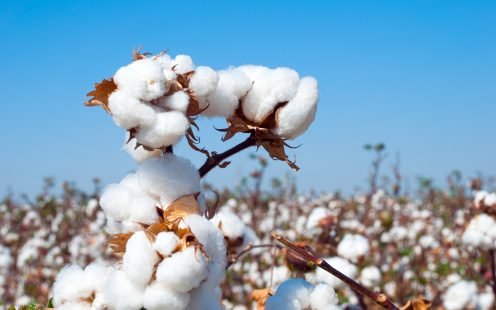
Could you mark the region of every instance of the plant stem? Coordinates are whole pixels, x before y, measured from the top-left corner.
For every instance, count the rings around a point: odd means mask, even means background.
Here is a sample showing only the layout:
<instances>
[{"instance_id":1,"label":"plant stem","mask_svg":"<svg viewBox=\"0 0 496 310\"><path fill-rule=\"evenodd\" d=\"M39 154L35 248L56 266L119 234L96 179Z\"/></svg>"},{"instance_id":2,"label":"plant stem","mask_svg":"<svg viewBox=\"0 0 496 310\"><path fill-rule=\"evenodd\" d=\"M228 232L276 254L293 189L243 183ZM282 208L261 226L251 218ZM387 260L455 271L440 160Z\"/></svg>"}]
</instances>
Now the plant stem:
<instances>
[{"instance_id":1,"label":"plant stem","mask_svg":"<svg viewBox=\"0 0 496 310\"><path fill-rule=\"evenodd\" d=\"M392 303L389 299L386 294L379 292L373 292L368 289L359 283L348 277L333 267L324 260L305 250L296 246L296 245L282 236L272 231L272 236L278 241L299 254L310 262L323 269L329 273L335 276L352 288L353 290L362 295L366 296L370 298L377 304L381 306L386 309L399 310L397 306Z\"/></svg>"},{"instance_id":2,"label":"plant stem","mask_svg":"<svg viewBox=\"0 0 496 310\"><path fill-rule=\"evenodd\" d=\"M237 262L240 257L246 254L252 250L258 248L264 248L273 247L273 244L262 244L254 245L250 243L245 248L235 255L233 257L229 258L226 267L226 269L230 267L233 264Z\"/></svg>"},{"instance_id":3,"label":"plant stem","mask_svg":"<svg viewBox=\"0 0 496 310\"><path fill-rule=\"evenodd\" d=\"M246 140L222 153L218 154L213 152L210 157L209 156L205 162L199 170L200 177L203 177L214 168L218 166L222 162L229 157L245 149L256 145L256 140L250 135Z\"/></svg>"}]
</instances>

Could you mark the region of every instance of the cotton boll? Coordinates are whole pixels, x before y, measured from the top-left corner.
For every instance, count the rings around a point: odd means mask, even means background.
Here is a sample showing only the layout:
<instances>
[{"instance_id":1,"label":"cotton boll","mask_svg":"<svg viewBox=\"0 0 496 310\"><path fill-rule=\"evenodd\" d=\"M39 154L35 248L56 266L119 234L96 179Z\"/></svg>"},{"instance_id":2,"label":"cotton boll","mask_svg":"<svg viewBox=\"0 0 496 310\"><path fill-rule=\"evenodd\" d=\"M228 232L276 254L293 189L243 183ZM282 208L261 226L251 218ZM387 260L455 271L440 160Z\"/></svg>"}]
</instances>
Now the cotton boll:
<instances>
[{"instance_id":1,"label":"cotton boll","mask_svg":"<svg viewBox=\"0 0 496 310\"><path fill-rule=\"evenodd\" d=\"M185 114L188 108L189 102L189 98L188 94L183 91L179 91L169 96L166 96L160 99L158 103L161 107L163 107L168 110L172 110L180 112L184 114Z\"/></svg>"},{"instance_id":2,"label":"cotton boll","mask_svg":"<svg viewBox=\"0 0 496 310\"><path fill-rule=\"evenodd\" d=\"M156 280L159 282L180 292L185 293L198 286L207 276L207 270L206 268L207 262L200 250L195 249L195 247L189 247L180 252L177 252L173 255L163 260L158 266L156 274Z\"/></svg>"},{"instance_id":3,"label":"cotton boll","mask_svg":"<svg viewBox=\"0 0 496 310\"><path fill-rule=\"evenodd\" d=\"M158 148L175 144L181 136L183 136L189 127L189 122L187 117L182 113L175 111L168 112L156 113L156 121L153 126L140 128L136 136L137 141L142 144L151 148Z\"/></svg>"},{"instance_id":4,"label":"cotton boll","mask_svg":"<svg viewBox=\"0 0 496 310\"><path fill-rule=\"evenodd\" d=\"M163 74L161 65L157 62L147 58L145 59L137 60L126 66L119 69L115 74L113 79L119 90L125 91L134 97L142 100L149 101L156 99L165 93L165 79Z\"/></svg>"},{"instance_id":5,"label":"cotton boll","mask_svg":"<svg viewBox=\"0 0 496 310\"><path fill-rule=\"evenodd\" d=\"M128 220L130 215L130 202L133 201L136 196L141 196L142 193L137 180L136 174L130 174L118 184L111 184L106 186L100 199L100 204L106 215L116 221L121 221Z\"/></svg>"},{"instance_id":6,"label":"cotton boll","mask_svg":"<svg viewBox=\"0 0 496 310\"><path fill-rule=\"evenodd\" d=\"M352 264L348 261L342 258L338 257L333 257L325 259L330 265L344 274L349 277L353 279L357 276L358 271L356 266ZM340 288L345 287L345 284L340 280L332 275L321 269L317 267L316 274L316 279L320 282L324 282L328 284L334 288Z\"/></svg>"},{"instance_id":7,"label":"cotton boll","mask_svg":"<svg viewBox=\"0 0 496 310\"><path fill-rule=\"evenodd\" d=\"M368 266L363 269L360 274L360 280L363 285L367 287L371 287L375 286L379 284L381 280L381 274L380 269L374 266Z\"/></svg>"},{"instance_id":8,"label":"cotton boll","mask_svg":"<svg viewBox=\"0 0 496 310\"><path fill-rule=\"evenodd\" d=\"M223 310L224 308L221 303L221 292L218 287L212 288L205 283L202 283L199 287L195 289L191 292L191 296L190 303L187 308L189 310Z\"/></svg>"},{"instance_id":9,"label":"cotton boll","mask_svg":"<svg viewBox=\"0 0 496 310\"><path fill-rule=\"evenodd\" d=\"M185 309L189 302L190 298L190 294L182 293L178 292L171 288L164 286L157 282L155 282L147 287L145 291L144 298L144 308L148 310L160 310L164 309L177 310Z\"/></svg>"},{"instance_id":10,"label":"cotton boll","mask_svg":"<svg viewBox=\"0 0 496 310\"><path fill-rule=\"evenodd\" d=\"M67 301L75 301L88 296L91 294L91 287L87 283L86 278L83 270L78 266L74 265L70 265L65 267L59 272L55 281L53 289L54 299L54 305L57 306L63 305L62 304ZM74 285L75 282L79 285Z\"/></svg>"},{"instance_id":11,"label":"cotton boll","mask_svg":"<svg viewBox=\"0 0 496 310\"><path fill-rule=\"evenodd\" d=\"M84 269L85 282L89 285L93 291L98 292L102 292L104 287L105 281L110 274L114 270L112 267L100 262L93 262Z\"/></svg>"},{"instance_id":12,"label":"cotton boll","mask_svg":"<svg viewBox=\"0 0 496 310\"><path fill-rule=\"evenodd\" d=\"M243 237L245 225L238 216L230 211L225 210L221 210L219 213L218 211L212 220L213 224L220 228L225 236L232 240Z\"/></svg>"},{"instance_id":13,"label":"cotton boll","mask_svg":"<svg viewBox=\"0 0 496 310\"><path fill-rule=\"evenodd\" d=\"M176 247L180 241L176 234L172 232L162 232L157 235L155 240L153 244L153 248L164 257L166 257L170 255Z\"/></svg>"},{"instance_id":14,"label":"cotton boll","mask_svg":"<svg viewBox=\"0 0 496 310\"><path fill-rule=\"evenodd\" d=\"M253 81L253 85L244 100L243 105L243 113L248 119L260 124L273 110L278 103L288 101L295 95L299 82L299 76L295 71L288 68L279 68L271 70L265 67L251 65L239 67Z\"/></svg>"},{"instance_id":15,"label":"cotton boll","mask_svg":"<svg viewBox=\"0 0 496 310\"><path fill-rule=\"evenodd\" d=\"M464 244L471 245L485 250L492 249L496 248L496 221L490 216L485 214L481 214L474 217L470 222L462 236L462 240Z\"/></svg>"},{"instance_id":16,"label":"cotton boll","mask_svg":"<svg viewBox=\"0 0 496 310\"><path fill-rule=\"evenodd\" d=\"M196 68L195 72L192 76L189 83L189 89L193 91L196 96L200 97L204 97L216 89L217 84L219 79L217 72L212 69L212 68L204 66L200 66Z\"/></svg>"},{"instance_id":17,"label":"cotton boll","mask_svg":"<svg viewBox=\"0 0 496 310\"><path fill-rule=\"evenodd\" d=\"M169 69L172 65L172 60L170 56L166 53L162 53L159 55L154 56L155 61L163 68L161 69Z\"/></svg>"},{"instance_id":18,"label":"cotton boll","mask_svg":"<svg viewBox=\"0 0 496 310\"><path fill-rule=\"evenodd\" d=\"M360 235L356 234L347 234L343 238L338 245L337 250L339 255L352 261L356 261L357 259L366 255L369 251L369 245L368 240L364 237Z\"/></svg>"},{"instance_id":19,"label":"cotton boll","mask_svg":"<svg viewBox=\"0 0 496 310\"><path fill-rule=\"evenodd\" d=\"M174 60L171 64L171 67L174 68L174 71L180 74L182 74L190 72L195 70L195 66L190 56L186 55L177 55Z\"/></svg>"},{"instance_id":20,"label":"cotton boll","mask_svg":"<svg viewBox=\"0 0 496 310\"><path fill-rule=\"evenodd\" d=\"M224 280L226 265L226 248L224 239L221 231L205 218L199 215L190 215L184 219L184 224L191 229L196 238L203 246L203 248L209 258L207 269L208 271L208 277L206 281L209 286L212 287L218 286Z\"/></svg>"},{"instance_id":21,"label":"cotton boll","mask_svg":"<svg viewBox=\"0 0 496 310\"><path fill-rule=\"evenodd\" d=\"M477 299L477 287L475 282L461 281L450 286L443 296L443 303L444 307L448 310L460 310L475 307Z\"/></svg>"},{"instance_id":22,"label":"cotton boll","mask_svg":"<svg viewBox=\"0 0 496 310\"><path fill-rule=\"evenodd\" d=\"M330 309L338 303L338 298L333 288L326 284L320 283L315 286L312 291L310 295L311 309L316 310L326 310Z\"/></svg>"},{"instance_id":23,"label":"cotton boll","mask_svg":"<svg viewBox=\"0 0 496 310\"><path fill-rule=\"evenodd\" d=\"M269 297L266 302L266 310L291 309L305 309L310 306L311 301L310 298L310 294L313 288L311 284L300 278L296 278L287 280L280 284L276 291L274 296Z\"/></svg>"},{"instance_id":24,"label":"cotton boll","mask_svg":"<svg viewBox=\"0 0 496 310\"><path fill-rule=\"evenodd\" d=\"M155 200L145 195L136 198L130 202L130 220L138 223L147 224L152 224L158 220L158 215L156 211L156 204Z\"/></svg>"},{"instance_id":25,"label":"cotton boll","mask_svg":"<svg viewBox=\"0 0 496 310\"><path fill-rule=\"evenodd\" d=\"M127 133L127 137L126 141L130 140L129 141L123 145L123 148L135 161L140 162L148 158L155 157L160 157L162 154L162 150L158 149L151 151L146 150L142 146L136 147L137 141L135 138L129 140L129 133Z\"/></svg>"},{"instance_id":26,"label":"cotton boll","mask_svg":"<svg viewBox=\"0 0 496 310\"><path fill-rule=\"evenodd\" d=\"M153 109L124 91L114 91L109 97L109 109L116 124L122 128L129 129L145 124L146 125L153 124L155 120L155 113Z\"/></svg>"},{"instance_id":27,"label":"cotton boll","mask_svg":"<svg viewBox=\"0 0 496 310\"><path fill-rule=\"evenodd\" d=\"M208 107L202 114L209 117L218 116L226 117L234 112L238 107L240 98L246 94L252 86L252 82L244 72L236 68L225 70L218 73L219 78L216 89L210 94L208 96L205 102L204 106L206 106L208 100Z\"/></svg>"},{"instance_id":28,"label":"cotton boll","mask_svg":"<svg viewBox=\"0 0 496 310\"><path fill-rule=\"evenodd\" d=\"M140 165L137 173L139 182L142 188L146 190L150 195L159 199L164 209L168 206L175 200L183 196L200 192L200 178L197 169L193 166L189 160L175 156L174 154L164 154L163 158L153 158L143 161Z\"/></svg>"},{"instance_id":29,"label":"cotton boll","mask_svg":"<svg viewBox=\"0 0 496 310\"><path fill-rule=\"evenodd\" d=\"M144 289L135 286L122 270L116 270L110 274L104 289L104 297L108 302L111 309L128 310L142 309L144 302Z\"/></svg>"},{"instance_id":30,"label":"cotton boll","mask_svg":"<svg viewBox=\"0 0 496 310\"><path fill-rule=\"evenodd\" d=\"M298 89L294 97L283 107L279 111L277 115L277 126L274 131L278 135L284 138L290 139L294 139L306 131L314 119L317 108L318 97L318 82L312 77L304 77L300 82Z\"/></svg>"},{"instance_id":31,"label":"cotton boll","mask_svg":"<svg viewBox=\"0 0 496 310\"><path fill-rule=\"evenodd\" d=\"M487 310L492 309L494 303L495 297L493 292L492 291L491 287L486 287L485 291L477 295L477 301L478 309L483 310Z\"/></svg>"},{"instance_id":32,"label":"cotton boll","mask_svg":"<svg viewBox=\"0 0 496 310\"><path fill-rule=\"evenodd\" d=\"M137 287L145 287L149 282L154 271L154 266L158 259L157 255L144 231L140 231L133 234L126 244L126 250L123 257L122 268L127 278Z\"/></svg>"}]
</instances>

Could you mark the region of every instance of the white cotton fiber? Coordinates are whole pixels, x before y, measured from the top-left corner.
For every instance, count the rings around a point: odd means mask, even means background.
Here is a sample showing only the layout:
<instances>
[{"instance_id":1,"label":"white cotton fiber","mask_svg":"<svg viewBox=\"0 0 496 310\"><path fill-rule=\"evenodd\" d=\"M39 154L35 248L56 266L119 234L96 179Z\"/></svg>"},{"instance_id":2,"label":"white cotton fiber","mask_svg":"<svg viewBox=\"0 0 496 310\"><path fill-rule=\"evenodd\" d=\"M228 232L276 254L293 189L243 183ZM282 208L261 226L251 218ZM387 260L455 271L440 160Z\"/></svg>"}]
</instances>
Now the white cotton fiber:
<instances>
[{"instance_id":1,"label":"white cotton fiber","mask_svg":"<svg viewBox=\"0 0 496 310\"><path fill-rule=\"evenodd\" d=\"M183 136L189 127L189 121L185 115L176 111L172 111L168 112L156 113L156 121L153 126L140 128L136 136L136 138L139 143L152 148L158 148L175 144L181 136Z\"/></svg>"},{"instance_id":2,"label":"white cotton fiber","mask_svg":"<svg viewBox=\"0 0 496 310\"><path fill-rule=\"evenodd\" d=\"M70 265L65 267L59 272L55 281L53 289L54 299L54 305L58 306L67 301L76 301L87 296L91 295L91 288L88 284L85 277L84 272L79 266L74 265ZM73 284L77 283L77 285Z\"/></svg>"},{"instance_id":3,"label":"white cotton fiber","mask_svg":"<svg viewBox=\"0 0 496 310\"><path fill-rule=\"evenodd\" d=\"M368 266L363 269L360 274L360 281L364 286L368 287L372 287L377 285L380 284L381 278L381 273L379 269L375 266Z\"/></svg>"},{"instance_id":4,"label":"white cotton fiber","mask_svg":"<svg viewBox=\"0 0 496 310\"><path fill-rule=\"evenodd\" d=\"M80 301L78 302L69 302L65 303L62 305L57 306L57 310L93 310L92 306L89 303Z\"/></svg>"},{"instance_id":5,"label":"white cotton fiber","mask_svg":"<svg viewBox=\"0 0 496 310\"><path fill-rule=\"evenodd\" d=\"M157 205L156 201L147 195L136 197L136 198L129 202L130 204L130 220L138 223L147 224L151 224L155 223L158 219L158 214L156 210L156 205Z\"/></svg>"},{"instance_id":6,"label":"white cotton fiber","mask_svg":"<svg viewBox=\"0 0 496 310\"><path fill-rule=\"evenodd\" d=\"M239 68L252 80L253 85L245 98L242 106L244 115L249 119L257 123L261 123L267 116L271 114L278 103L288 101L295 95L299 82L299 76L295 71L288 68L283 68L269 69L265 67L248 65Z\"/></svg>"},{"instance_id":7,"label":"white cotton fiber","mask_svg":"<svg viewBox=\"0 0 496 310\"><path fill-rule=\"evenodd\" d=\"M313 288L311 284L300 278L295 278L293 279L289 279L280 284L276 291L275 295L268 298L266 302L265 309L268 310L291 309L307 309L310 305L310 295L312 288Z\"/></svg>"},{"instance_id":8,"label":"white cotton fiber","mask_svg":"<svg viewBox=\"0 0 496 310\"><path fill-rule=\"evenodd\" d=\"M145 291L144 298L144 308L148 310L161 310L165 309L170 310L178 310L185 309L188 304L190 299L190 295L186 293L182 293L178 292L171 288L165 286L157 282L155 282L147 287Z\"/></svg>"},{"instance_id":9,"label":"white cotton fiber","mask_svg":"<svg viewBox=\"0 0 496 310\"><path fill-rule=\"evenodd\" d=\"M141 146L136 147L137 141L134 137L133 139L123 145L123 148L135 161L140 162L148 158L155 157L159 157L162 155L162 151L160 149L156 149L151 151L149 151L145 149ZM129 133L127 133L126 136L126 141L130 140L129 139Z\"/></svg>"},{"instance_id":10,"label":"white cotton fiber","mask_svg":"<svg viewBox=\"0 0 496 310\"><path fill-rule=\"evenodd\" d=\"M137 173L140 186L144 189L153 197L157 197L164 208L165 208L176 199L186 195L197 193L201 191L200 182L200 178L197 169L193 166L189 160L175 156L174 154L164 154L163 158L153 158L143 161L140 165Z\"/></svg>"},{"instance_id":11,"label":"white cotton fiber","mask_svg":"<svg viewBox=\"0 0 496 310\"><path fill-rule=\"evenodd\" d=\"M336 305L338 304L338 298L333 288L328 285L323 283L318 283L313 289L310 295L311 305L311 309L316 310L329 310L335 308L337 309Z\"/></svg>"},{"instance_id":12,"label":"white cotton fiber","mask_svg":"<svg viewBox=\"0 0 496 310\"><path fill-rule=\"evenodd\" d=\"M202 216L198 215L190 215L184 219L184 224L191 229L196 238L203 246L203 248L209 258L207 267L208 273L207 284L211 287L216 287L224 280L226 265L226 246L222 233L213 223Z\"/></svg>"},{"instance_id":13,"label":"white cotton fiber","mask_svg":"<svg viewBox=\"0 0 496 310\"><path fill-rule=\"evenodd\" d=\"M207 267L206 269L207 262L200 249L195 249L195 247L188 247L182 251L174 253L173 255L163 260L158 266L156 274L156 281L161 283L178 291L185 293L198 286L207 276Z\"/></svg>"},{"instance_id":14,"label":"white cotton fiber","mask_svg":"<svg viewBox=\"0 0 496 310\"><path fill-rule=\"evenodd\" d=\"M128 310L142 309L144 302L144 288L139 288L131 282L122 270L116 270L110 274L104 288L104 296L108 303L111 309Z\"/></svg>"},{"instance_id":15,"label":"white cotton fiber","mask_svg":"<svg viewBox=\"0 0 496 310\"><path fill-rule=\"evenodd\" d=\"M158 256L144 231L140 231L133 234L126 244L126 250L123 257L122 268L127 278L137 287L145 287L149 282L154 271L154 265L158 260Z\"/></svg>"},{"instance_id":16,"label":"white cotton fiber","mask_svg":"<svg viewBox=\"0 0 496 310\"><path fill-rule=\"evenodd\" d=\"M123 91L114 91L109 97L109 106L114 122L119 126L126 129L137 127L141 125L149 125L155 123L155 112L152 108L141 101L135 98Z\"/></svg>"},{"instance_id":17,"label":"white cotton fiber","mask_svg":"<svg viewBox=\"0 0 496 310\"><path fill-rule=\"evenodd\" d=\"M337 250L339 255L355 263L359 258L364 256L368 254L370 249L368 241L364 236L357 234L346 234L343 238L338 245Z\"/></svg>"},{"instance_id":18,"label":"white cotton fiber","mask_svg":"<svg viewBox=\"0 0 496 310\"><path fill-rule=\"evenodd\" d=\"M462 242L465 244L480 248L484 250L495 249L496 247L496 221L490 216L486 214L481 214L474 217L470 222L462 236Z\"/></svg>"},{"instance_id":19,"label":"white cotton fiber","mask_svg":"<svg viewBox=\"0 0 496 310\"><path fill-rule=\"evenodd\" d=\"M163 53L159 55L153 57L158 64L163 68L161 69L169 69L172 65L172 60L170 56L166 53Z\"/></svg>"},{"instance_id":20,"label":"white cotton fiber","mask_svg":"<svg viewBox=\"0 0 496 310\"><path fill-rule=\"evenodd\" d=\"M157 62L147 58L145 59L137 60L126 66L119 69L114 76L114 81L118 87L118 89L126 92L136 98L147 101L156 99L165 93L165 78L163 74L161 65Z\"/></svg>"},{"instance_id":21,"label":"white cotton fiber","mask_svg":"<svg viewBox=\"0 0 496 310\"><path fill-rule=\"evenodd\" d=\"M301 80L295 95L284 107L280 109L277 115L277 126L274 131L275 133L284 138L293 139L305 132L313 121L315 117L319 95L318 94L318 84L314 77L304 77Z\"/></svg>"},{"instance_id":22,"label":"white cotton fiber","mask_svg":"<svg viewBox=\"0 0 496 310\"><path fill-rule=\"evenodd\" d=\"M221 290L217 287L213 288L207 285L204 281L202 284L191 292L191 297L189 305L187 307L188 310L225 310L221 302Z\"/></svg>"},{"instance_id":23,"label":"white cotton fiber","mask_svg":"<svg viewBox=\"0 0 496 310\"><path fill-rule=\"evenodd\" d=\"M171 68L173 67L175 72L182 74L190 72L195 70L195 66L190 56L186 55L177 55L171 64Z\"/></svg>"},{"instance_id":24,"label":"white cotton fiber","mask_svg":"<svg viewBox=\"0 0 496 310\"><path fill-rule=\"evenodd\" d=\"M189 89L193 91L195 95L199 97L203 97L207 95L216 89L217 83L219 79L217 72L212 69L212 68L204 66L200 66L196 68L195 72L192 76L189 83Z\"/></svg>"},{"instance_id":25,"label":"white cotton fiber","mask_svg":"<svg viewBox=\"0 0 496 310\"><path fill-rule=\"evenodd\" d=\"M243 237L245 225L237 215L230 211L222 209L221 211L216 213L216 214L212 220L212 223L216 226L220 228L225 236L232 240L236 240L238 238Z\"/></svg>"},{"instance_id":26,"label":"white cotton fiber","mask_svg":"<svg viewBox=\"0 0 496 310\"><path fill-rule=\"evenodd\" d=\"M140 187L138 181L136 174L133 173L128 175L118 184L111 184L106 186L100 199L100 204L106 215L116 221L122 221L129 220L131 212L131 202L138 197L142 197L144 193Z\"/></svg>"},{"instance_id":27,"label":"white cotton fiber","mask_svg":"<svg viewBox=\"0 0 496 310\"><path fill-rule=\"evenodd\" d=\"M160 232L156 237L156 238L153 244L153 248L164 257L166 257L170 255L174 250L177 246L180 240L179 239L174 232Z\"/></svg>"},{"instance_id":28,"label":"white cotton fiber","mask_svg":"<svg viewBox=\"0 0 496 310\"><path fill-rule=\"evenodd\" d=\"M159 100L158 105L170 111L171 110L177 111L182 113L185 114L188 108L189 102L189 97L187 93L183 91L178 91L173 94L169 96L164 97Z\"/></svg>"},{"instance_id":29,"label":"white cotton fiber","mask_svg":"<svg viewBox=\"0 0 496 310\"><path fill-rule=\"evenodd\" d=\"M349 277L353 279L357 276L358 271L356 266L352 264L348 261L342 258L338 257L331 257L325 259L330 265L344 274ZM328 284L334 288L341 288L345 286L344 282L322 269L317 268L316 273L316 280L320 282L324 282Z\"/></svg>"},{"instance_id":30,"label":"white cotton fiber","mask_svg":"<svg viewBox=\"0 0 496 310\"><path fill-rule=\"evenodd\" d=\"M209 106L202 114L209 117L218 116L226 117L234 112L238 107L240 98L244 96L249 90L252 84L252 82L243 71L237 68L231 68L231 69L220 71L217 86L213 92L208 95L206 101L208 101Z\"/></svg>"},{"instance_id":31,"label":"white cotton fiber","mask_svg":"<svg viewBox=\"0 0 496 310\"><path fill-rule=\"evenodd\" d=\"M475 282L469 281L459 281L449 287L442 297L443 297L443 306L448 310L457 310L468 309L476 306L477 298L477 286Z\"/></svg>"}]
</instances>

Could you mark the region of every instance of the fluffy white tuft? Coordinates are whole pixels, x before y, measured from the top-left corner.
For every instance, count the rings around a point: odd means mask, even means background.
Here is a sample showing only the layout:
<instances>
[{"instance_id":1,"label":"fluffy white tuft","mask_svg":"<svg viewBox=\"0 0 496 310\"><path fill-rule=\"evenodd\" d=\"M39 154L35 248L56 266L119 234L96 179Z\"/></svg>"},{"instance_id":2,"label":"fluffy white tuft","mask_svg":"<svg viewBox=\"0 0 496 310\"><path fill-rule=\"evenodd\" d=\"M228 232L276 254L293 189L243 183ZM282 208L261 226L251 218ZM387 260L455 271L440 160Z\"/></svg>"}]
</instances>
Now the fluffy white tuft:
<instances>
[{"instance_id":1,"label":"fluffy white tuft","mask_svg":"<svg viewBox=\"0 0 496 310\"><path fill-rule=\"evenodd\" d=\"M127 278L135 285L144 288L149 283L154 271L154 266L158 260L158 256L144 231L140 231L133 234L126 244L126 250L123 259L122 268Z\"/></svg>"},{"instance_id":2,"label":"fluffy white tuft","mask_svg":"<svg viewBox=\"0 0 496 310\"><path fill-rule=\"evenodd\" d=\"M176 291L157 282L155 282L147 287L145 291L144 298L144 307L148 310L163 310L161 309L180 310L185 309L188 304L190 300L190 295L185 293L181 293Z\"/></svg>"},{"instance_id":3,"label":"fluffy white tuft","mask_svg":"<svg viewBox=\"0 0 496 310\"><path fill-rule=\"evenodd\" d=\"M141 128L137 133L136 138L139 143L152 148L158 148L175 144L185 133L189 127L189 122L187 117L182 113L175 111L171 111L169 112L161 112L156 114L156 121L153 126L145 127Z\"/></svg>"},{"instance_id":4,"label":"fluffy white tuft","mask_svg":"<svg viewBox=\"0 0 496 310\"><path fill-rule=\"evenodd\" d=\"M171 64L171 68L174 68L174 71L180 74L182 74L193 71L195 70L195 66L190 56L186 55L177 55Z\"/></svg>"},{"instance_id":5,"label":"fluffy white tuft","mask_svg":"<svg viewBox=\"0 0 496 310\"><path fill-rule=\"evenodd\" d=\"M177 246L179 242L179 239L174 232L162 232L157 235L155 240L153 244L153 248L164 257L166 257L170 255Z\"/></svg>"}]
</instances>

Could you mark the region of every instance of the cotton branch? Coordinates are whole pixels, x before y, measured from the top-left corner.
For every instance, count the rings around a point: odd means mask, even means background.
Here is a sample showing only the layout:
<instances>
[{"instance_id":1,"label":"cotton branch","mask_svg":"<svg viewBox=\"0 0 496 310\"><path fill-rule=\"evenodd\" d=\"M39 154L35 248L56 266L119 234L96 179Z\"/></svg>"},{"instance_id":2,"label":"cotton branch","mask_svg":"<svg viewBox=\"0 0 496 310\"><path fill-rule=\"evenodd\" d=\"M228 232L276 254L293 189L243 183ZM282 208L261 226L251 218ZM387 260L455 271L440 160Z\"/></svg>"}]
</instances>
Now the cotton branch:
<instances>
[{"instance_id":1,"label":"cotton branch","mask_svg":"<svg viewBox=\"0 0 496 310\"><path fill-rule=\"evenodd\" d=\"M246 140L222 153L218 153L212 152L205 162L199 170L200 177L203 177L214 168L216 167L229 157L243 150L256 145L256 141L251 134Z\"/></svg>"},{"instance_id":2,"label":"cotton branch","mask_svg":"<svg viewBox=\"0 0 496 310\"><path fill-rule=\"evenodd\" d=\"M273 244L262 244L254 245L250 243L242 250L238 253L234 255L231 256L228 260L226 267L226 269L230 267L230 266L238 261L240 257L246 254L254 249L259 248L268 248L273 247Z\"/></svg>"},{"instance_id":3,"label":"cotton branch","mask_svg":"<svg viewBox=\"0 0 496 310\"><path fill-rule=\"evenodd\" d=\"M305 250L296 246L296 245L282 236L272 231L272 235L275 239L283 244L290 249L296 252L306 259L311 263L315 264L317 267L321 268L338 278L349 286L355 291L360 294L366 296L370 298L377 304L381 306L386 309L400 310L399 308L390 301L386 294L379 292L373 292L368 289L359 283L348 277L333 267L324 260Z\"/></svg>"}]
</instances>

